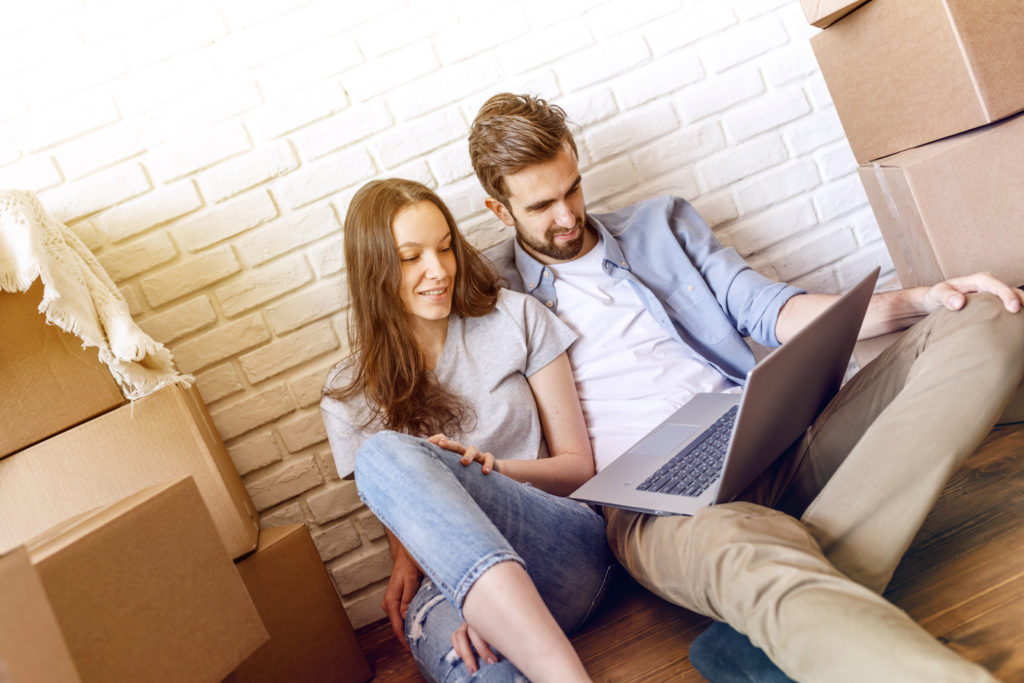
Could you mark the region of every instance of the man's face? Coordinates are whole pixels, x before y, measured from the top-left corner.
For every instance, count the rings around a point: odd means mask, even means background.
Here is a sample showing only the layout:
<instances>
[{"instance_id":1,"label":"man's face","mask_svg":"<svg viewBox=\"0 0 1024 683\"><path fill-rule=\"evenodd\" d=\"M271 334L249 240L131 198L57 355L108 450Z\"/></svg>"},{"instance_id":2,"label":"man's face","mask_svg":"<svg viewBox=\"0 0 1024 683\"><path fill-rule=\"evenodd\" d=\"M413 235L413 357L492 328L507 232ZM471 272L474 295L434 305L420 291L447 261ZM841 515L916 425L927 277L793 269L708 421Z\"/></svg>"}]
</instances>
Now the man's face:
<instances>
[{"instance_id":1,"label":"man's face","mask_svg":"<svg viewBox=\"0 0 1024 683\"><path fill-rule=\"evenodd\" d=\"M577 158L567 143L553 160L528 167L504 178L508 189L509 208L491 199L488 205L505 224L515 227L518 239L527 252L543 264L573 260L581 254L586 234L584 201Z\"/></svg>"}]
</instances>

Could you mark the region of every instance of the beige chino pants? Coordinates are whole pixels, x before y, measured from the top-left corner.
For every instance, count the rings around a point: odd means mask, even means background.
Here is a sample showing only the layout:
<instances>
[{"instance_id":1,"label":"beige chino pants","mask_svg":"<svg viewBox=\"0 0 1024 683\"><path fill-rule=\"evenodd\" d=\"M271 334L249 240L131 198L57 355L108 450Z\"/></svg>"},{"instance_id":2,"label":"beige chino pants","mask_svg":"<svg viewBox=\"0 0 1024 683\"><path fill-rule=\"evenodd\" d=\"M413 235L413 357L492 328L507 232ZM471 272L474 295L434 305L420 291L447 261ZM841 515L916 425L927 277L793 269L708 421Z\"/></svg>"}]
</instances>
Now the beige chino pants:
<instances>
[{"instance_id":1,"label":"beige chino pants","mask_svg":"<svg viewBox=\"0 0 1024 683\"><path fill-rule=\"evenodd\" d=\"M880 594L951 474L975 450L1010 405L1017 412L1024 404L1024 312L1009 315L993 295L971 295L961 312L937 311L908 330L898 341L847 383L804 435L735 502L703 509L692 517L659 517L606 507L609 543L620 561L641 584L671 602L733 625L767 653L788 675L799 681L994 681L986 671L946 648Z\"/></svg>"}]
</instances>

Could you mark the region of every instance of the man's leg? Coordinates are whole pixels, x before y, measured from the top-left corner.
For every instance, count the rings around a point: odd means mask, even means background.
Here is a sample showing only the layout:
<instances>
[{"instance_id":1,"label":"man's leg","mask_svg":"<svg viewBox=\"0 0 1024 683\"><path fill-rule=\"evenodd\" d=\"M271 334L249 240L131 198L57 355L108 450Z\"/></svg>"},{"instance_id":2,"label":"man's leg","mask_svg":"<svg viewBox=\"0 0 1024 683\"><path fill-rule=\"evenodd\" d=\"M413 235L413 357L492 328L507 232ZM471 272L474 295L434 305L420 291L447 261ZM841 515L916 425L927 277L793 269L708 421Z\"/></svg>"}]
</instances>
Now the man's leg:
<instances>
[{"instance_id":1,"label":"man's leg","mask_svg":"<svg viewBox=\"0 0 1024 683\"><path fill-rule=\"evenodd\" d=\"M806 528L793 517L755 504L740 502L706 508L691 518L680 516L660 517L607 508L609 543L625 568L643 585L666 600L732 625L745 634L789 676L799 681L994 681L984 669L966 661L942 645L883 597L841 575L826 559Z\"/></svg>"},{"instance_id":2,"label":"man's leg","mask_svg":"<svg viewBox=\"0 0 1024 683\"><path fill-rule=\"evenodd\" d=\"M832 564L850 577L877 592L882 592L901 558L953 472L972 454L1007 408L1021 405L1020 383L1024 370L1024 314L1006 313L998 299L989 295L971 295L961 312L938 311L909 330L896 343L854 377L815 422L789 462L794 469L791 477L783 475L775 483L789 482L775 500L757 500L801 517Z\"/></svg>"}]
</instances>

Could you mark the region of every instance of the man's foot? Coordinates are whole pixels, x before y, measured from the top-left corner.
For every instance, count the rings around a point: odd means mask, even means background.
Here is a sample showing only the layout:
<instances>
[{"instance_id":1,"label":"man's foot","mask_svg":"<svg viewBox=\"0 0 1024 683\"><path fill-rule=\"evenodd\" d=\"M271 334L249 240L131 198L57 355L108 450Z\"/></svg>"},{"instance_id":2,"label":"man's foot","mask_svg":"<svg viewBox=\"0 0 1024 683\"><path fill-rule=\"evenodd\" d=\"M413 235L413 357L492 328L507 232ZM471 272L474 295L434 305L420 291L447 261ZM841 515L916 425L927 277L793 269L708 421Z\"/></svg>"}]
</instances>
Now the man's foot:
<instances>
[{"instance_id":1,"label":"man's foot","mask_svg":"<svg viewBox=\"0 0 1024 683\"><path fill-rule=\"evenodd\" d=\"M695 668L711 683L795 683L774 664L761 649L752 644L746 636L725 623L716 622L697 638L690 646L689 657Z\"/></svg>"}]
</instances>

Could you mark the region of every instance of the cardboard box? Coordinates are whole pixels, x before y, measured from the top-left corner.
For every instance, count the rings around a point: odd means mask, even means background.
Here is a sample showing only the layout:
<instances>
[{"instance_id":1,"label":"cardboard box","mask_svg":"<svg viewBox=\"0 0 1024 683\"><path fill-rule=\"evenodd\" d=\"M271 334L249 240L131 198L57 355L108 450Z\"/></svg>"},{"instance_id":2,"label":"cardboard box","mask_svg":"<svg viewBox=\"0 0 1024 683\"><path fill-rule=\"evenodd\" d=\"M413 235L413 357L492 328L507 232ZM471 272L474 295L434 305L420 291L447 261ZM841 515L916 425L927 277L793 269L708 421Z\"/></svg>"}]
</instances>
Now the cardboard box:
<instances>
[{"instance_id":1,"label":"cardboard box","mask_svg":"<svg viewBox=\"0 0 1024 683\"><path fill-rule=\"evenodd\" d=\"M83 349L81 340L55 326L46 324L45 316L37 311L43 296L42 281L38 280L26 293L0 292L0 423L0 458L123 404L125 400L107 367L99 361L96 348Z\"/></svg>"},{"instance_id":2,"label":"cardboard box","mask_svg":"<svg viewBox=\"0 0 1024 683\"><path fill-rule=\"evenodd\" d=\"M75 683L81 681L73 663L68 648L42 584L26 550L21 547L5 555L0 555L0 680L11 683Z\"/></svg>"},{"instance_id":3,"label":"cardboard box","mask_svg":"<svg viewBox=\"0 0 1024 683\"><path fill-rule=\"evenodd\" d=\"M226 679L226 683L276 683L282 681L301 681L305 683L363 683L373 676L356 640L353 629L306 527L297 524L261 530L257 551L238 563L238 569L270 635L270 639Z\"/></svg>"},{"instance_id":4,"label":"cardboard box","mask_svg":"<svg viewBox=\"0 0 1024 683\"><path fill-rule=\"evenodd\" d=\"M948 278L987 270L1011 285L1024 285L1024 231L1019 227L1024 208L1024 118L1022 114L991 125L884 158L874 164L861 166L859 173L903 287L929 285Z\"/></svg>"},{"instance_id":5,"label":"cardboard box","mask_svg":"<svg viewBox=\"0 0 1024 683\"><path fill-rule=\"evenodd\" d=\"M821 28L825 28L867 2L869 0L800 0L809 24Z\"/></svg>"},{"instance_id":6,"label":"cardboard box","mask_svg":"<svg viewBox=\"0 0 1024 683\"><path fill-rule=\"evenodd\" d=\"M184 476L193 476L224 543L233 558L254 550L258 535L258 515L196 389L172 386L123 406L8 457L0 460L0 550L13 547L72 515L122 499L143 488Z\"/></svg>"},{"instance_id":7,"label":"cardboard box","mask_svg":"<svg viewBox=\"0 0 1024 683\"><path fill-rule=\"evenodd\" d=\"M233 563L226 553L193 479L185 478L147 489L116 503L68 520L26 544L83 682L142 681L149 683L218 682L266 640L267 633Z\"/></svg>"},{"instance_id":8,"label":"cardboard box","mask_svg":"<svg viewBox=\"0 0 1024 683\"><path fill-rule=\"evenodd\" d=\"M864 163L999 120L1024 108L1024 15L1018 3L1001 0L873 0L810 39L856 160Z\"/></svg>"}]
</instances>

